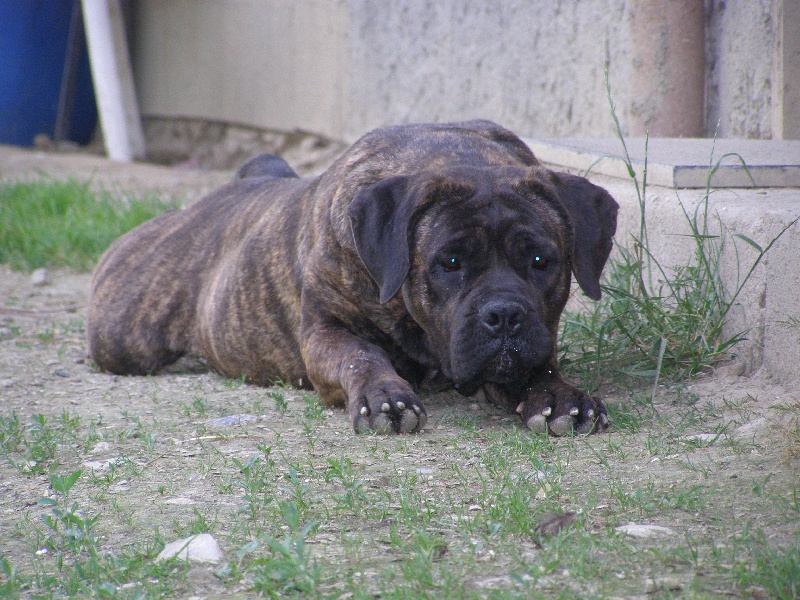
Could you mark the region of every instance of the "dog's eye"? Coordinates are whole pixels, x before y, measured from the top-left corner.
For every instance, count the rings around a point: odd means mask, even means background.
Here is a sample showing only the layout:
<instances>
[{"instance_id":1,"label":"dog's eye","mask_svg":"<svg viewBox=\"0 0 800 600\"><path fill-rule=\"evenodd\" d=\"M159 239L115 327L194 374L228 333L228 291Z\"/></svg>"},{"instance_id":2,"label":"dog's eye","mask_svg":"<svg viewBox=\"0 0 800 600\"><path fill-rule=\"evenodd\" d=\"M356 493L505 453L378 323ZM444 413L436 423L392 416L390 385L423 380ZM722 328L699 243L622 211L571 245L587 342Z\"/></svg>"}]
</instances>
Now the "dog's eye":
<instances>
[{"instance_id":1,"label":"dog's eye","mask_svg":"<svg viewBox=\"0 0 800 600\"><path fill-rule=\"evenodd\" d=\"M453 272L461 269L461 260L456 257L447 257L443 262L444 270L449 272Z\"/></svg>"},{"instance_id":2,"label":"dog's eye","mask_svg":"<svg viewBox=\"0 0 800 600\"><path fill-rule=\"evenodd\" d=\"M541 270L545 269L548 265L548 260L544 257L540 255L535 254L532 259L531 264L534 269Z\"/></svg>"}]
</instances>

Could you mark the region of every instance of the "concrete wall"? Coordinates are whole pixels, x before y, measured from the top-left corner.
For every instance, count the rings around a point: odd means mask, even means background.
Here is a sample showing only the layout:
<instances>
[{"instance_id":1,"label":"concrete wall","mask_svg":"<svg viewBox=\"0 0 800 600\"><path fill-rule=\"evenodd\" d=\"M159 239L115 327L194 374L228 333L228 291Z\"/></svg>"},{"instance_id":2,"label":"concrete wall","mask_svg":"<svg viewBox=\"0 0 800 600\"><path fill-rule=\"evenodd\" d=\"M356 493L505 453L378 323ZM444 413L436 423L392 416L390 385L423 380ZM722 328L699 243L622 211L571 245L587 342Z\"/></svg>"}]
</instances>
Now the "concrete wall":
<instances>
[{"instance_id":1,"label":"concrete wall","mask_svg":"<svg viewBox=\"0 0 800 600\"><path fill-rule=\"evenodd\" d=\"M778 7L783 3L775 0L762 0L734 1L712 0L706 10L708 43L707 48L707 128L711 134L719 122L719 137L773 138L772 99L777 68L776 44L779 33Z\"/></svg>"},{"instance_id":2,"label":"concrete wall","mask_svg":"<svg viewBox=\"0 0 800 600\"><path fill-rule=\"evenodd\" d=\"M630 108L647 100L631 96L632 27L638 27L634 10L643 3L630 0L505 0L490 3L482 0L186 0L134 0L132 4L132 54L143 115L208 118L267 128L291 129L296 127L350 140L379 125L412 121L461 119L478 116L493 119L528 137L613 135L603 73L608 62L613 93L624 132L628 133ZM784 6L796 7L800 0L706 1L706 133L712 133L720 120L720 136L771 138L793 131L782 122L788 110L790 124L798 119L796 102L784 102L783 83L784 62L794 65L797 58L784 58L781 36L800 27L796 16L790 25L783 23Z\"/></svg>"},{"instance_id":3,"label":"concrete wall","mask_svg":"<svg viewBox=\"0 0 800 600\"><path fill-rule=\"evenodd\" d=\"M393 2L354 0L350 3L351 106L345 135L351 136L381 124L429 120L455 120L474 117L488 117L524 135L541 136L603 135L611 133L611 121L605 92L604 67L608 61L615 95L624 114L626 105L627 45L625 30L625 3L621 0L552 1L510 0L489 3L482 0L404 0Z\"/></svg>"},{"instance_id":4,"label":"concrete wall","mask_svg":"<svg viewBox=\"0 0 800 600\"><path fill-rule=\"evenodd\" d=\"M297 128L337 136L344 132L347 62L346 11L341 3L310 0L140 0L131 5L131 50L141 111L144 116L199 118L264 128L291 130Z\"/></svg>"}]
</instances>

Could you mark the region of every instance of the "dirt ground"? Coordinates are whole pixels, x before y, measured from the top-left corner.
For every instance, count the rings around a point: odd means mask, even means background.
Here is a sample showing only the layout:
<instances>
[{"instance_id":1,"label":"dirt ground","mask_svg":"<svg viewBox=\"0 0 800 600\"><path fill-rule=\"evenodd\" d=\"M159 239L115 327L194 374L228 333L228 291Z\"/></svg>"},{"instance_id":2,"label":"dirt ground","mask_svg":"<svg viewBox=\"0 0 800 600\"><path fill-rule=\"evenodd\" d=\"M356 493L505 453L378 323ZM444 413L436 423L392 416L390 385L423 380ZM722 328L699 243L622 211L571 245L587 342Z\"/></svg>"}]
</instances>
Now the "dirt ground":
<instances>
[{"instance_id":1,"label":"dirt ground","mask_svg":"<svg viewBox=\"0 0 800 600\"><path fill-rule=\"evenodd\" d=\"M0 414L30 427L38 414L63 428L64 417L81 417L80 435L63 437L44 474L22 449L0 463L0 553L29 575L37 570L36 545L41 543L40 498L56 497L46 473L83 469L83 478L106 476L105 484L94 478L74 496L91 511L111 520L102 530L102 547L121 549L153 539L154 525L165 542L182 536L199 513L217 522L212 531L230 558L253 533L241 533L238 516L242 493L233 459L245 462L266 443L282 454L278 469L286 480L294 465L307 465L309 494L330 520L310 540L315 557L342 570L325 580L326 594L335 595L356 570L371 594L387 595L386 563L402 560L402 543L389 542L389 521L403 523L397 513L404 505L396 498L386 500L386 517L357 525L359 511L343 515L330 508L324 481L312 472L329 468L328 458L349 457L375 507L382 489L404 489L397 481L444 503L441 512L463 507L462 519L492 509L482 503L492 471L487 456L497 451L498 440L519 440L518 420L489 407L482 399L443 394L427 400L429 423L420 435L401 437L354 436L345 412L326 410L310 417L308 403L297 390L268 390L228 380L192 365L155 377L121 377L95 371L87 357L84 331L90 275L58 270L48 273L47 284L34 286L29 275L0 266ZM795 547L800 529L798 478L800 471L800 394L773 384L766 373L741 378L732 364L677 389L662 389L651 404L636 392L604 390L618 428L608 435L548 442L547 457L558 471L559 498L549 497L550 483L541 487L547 506L588 513L584 528L594 536L614 538L616 528L629 522L667 527L675 539L663 542L632 540L632 550L609 550L603 578L586 571L571 588L575 594L602 597L773 597L767 583L740 575L757 569L757 557ZM432 530L449 544L448 563L478 597L498 589L526 595L524 584L545 594L573 580L561 563L534 581L508 575L522 564L535 562L547 554L534 538L520 534L509 549L502 542L475 551L474 534L447 526L445 516ZM252 582L246 576L230 587L208 569L197 567L168 593L182 598L250 594ZM86 168L85 157L47 161L24 155L16 164L29 166L0 170L2 178L35 172L64 177L100 171L105 163ZM164 171L164 188L191 198L224 175ZM152 188L154 170L113 165L124 188ZM362 548L342 546L346 531L359 531ZM477 558L459 558L461 538ZM763 532L759 542L746 543L747 531ZM271 393L284 393L287 405L281 410ZM545 514L530 498L533 514Z\"/></svg>"}]
</instances>

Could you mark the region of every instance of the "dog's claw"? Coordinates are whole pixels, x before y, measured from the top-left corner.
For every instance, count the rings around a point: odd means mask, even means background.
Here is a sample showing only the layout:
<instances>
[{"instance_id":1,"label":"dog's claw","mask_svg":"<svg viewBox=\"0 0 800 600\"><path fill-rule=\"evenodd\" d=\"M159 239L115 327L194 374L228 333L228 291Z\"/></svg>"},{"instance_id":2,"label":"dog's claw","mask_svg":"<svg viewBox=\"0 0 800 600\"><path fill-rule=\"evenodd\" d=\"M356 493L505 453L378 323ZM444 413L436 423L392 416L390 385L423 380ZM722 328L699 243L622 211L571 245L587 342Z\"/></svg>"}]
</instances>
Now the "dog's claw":
<instances>
[{"instance_id":1,"label":"dog's claw","mask_svg":"<svg viewBox=\"0 0 800 600\"><path fill-rule=\"evenodd\" d=\"M548 406L549 407L546 407L541 411L541 415L545 417L547 417L551 415L552 413L552 408Z\"/></svg>"},{"instance_id":2,"label":"dog's claw","mask_svg":"<svg viewBox=\"0 0 800 600\"><path fill-rule=\"evenodd\" d=\"M385 402L386 403L383 403L381 407L381 411L384 413L388 413L389 412L391 407L389 403Z\"/></svg>"},{"instance_id":3,"label":"dog's claw","mask_svg":"<svg viewBox=\"0 0 800 600\"><path fill-rule=\"evenodd\" d=\"M524 402L520 402L516 409L516 411L518 414L522 414L525 404Z\"/></svg>"},{"instance_id":4,"label":"dog's claw","mask_svg":"<svg viewBox=\"0 0 800 600\"><path fill-rule=\"evenodd\" d=\"M360 410L360 415L365 417L368 416L369 412L368 408L365 406L363 406Z\"/></svg>"},{"instance_id":5,"label":"dog's claw","mask_svg":"<svg viewBox=\"0 0 800 600\"><path fill-rule=\"evenodd\" d=\"M406 406L404 402L400 401L398 401L396 405L398 410L402 411L403 410L407 407Z\"/></svg>"},{"instance_id":6,"label":"dog's claw","mask_svg":"<svg viewBox=\"0 0 800 600\"><path fill-rule=\"evenodd\" d=\"M580 408L574 407L570 410L569 414L573 417L578 416L579 412L580 412L579 409Z\"/></svg>"}]
</instances>

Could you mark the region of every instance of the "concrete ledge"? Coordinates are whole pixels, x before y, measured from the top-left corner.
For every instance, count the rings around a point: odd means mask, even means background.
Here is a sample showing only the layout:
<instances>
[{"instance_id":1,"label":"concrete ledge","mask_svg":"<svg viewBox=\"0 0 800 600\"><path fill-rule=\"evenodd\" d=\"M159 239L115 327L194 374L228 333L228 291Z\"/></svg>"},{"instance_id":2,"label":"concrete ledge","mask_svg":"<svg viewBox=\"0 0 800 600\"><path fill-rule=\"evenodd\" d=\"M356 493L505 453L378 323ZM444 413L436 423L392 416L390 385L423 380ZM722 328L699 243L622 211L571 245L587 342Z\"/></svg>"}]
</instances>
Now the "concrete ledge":
<instances>
[{"instance_id":1,"label":"concrete ledge","mask_svg":"<svg viewBox=\"0 0 800 600\"><path fill-rule=\"evenodd\" d=\"M784 141L729 139L698 139L650 138L647 148L647 179L649 184L677 188L706 188L710 165L721 162L711 178L712 188L743 188L800 187L800 141ZM525 140L537 156L546 162L573 169L624 178L628 178L627 167L622 160L623 148L619 139L605 138L552 138L548 139ZM634 170L641 181L644 172L645 138L632 138L625 141Z\"/></svg>"},{"instance_id":2,"label":"concrete ledge","mask_svg":"<svg viewBox=\"0 0 800 600\"><path fill-rule=\"evenodd\" d=\"M800 222L782 235L761 261L738 297L725 329L726 336L745 331L748 339L734 349L745 374L763 368L782 384L795 385L800 376L800 303ZM713 189L709 197L709 228L711 233L727 232L721 262L723 282L729 292L737 289L758 255L756 249L729 234L738 233L765 247L789 224L800 215L800 189L795 188L735 188ZM677 189L672 185L654 185L652 162L649 166L646 196L648 234L651 250L662 265L671 268L689 263L695 250L683 210L691 215L705 199L705 189ZM588 178L609 191L622 206L616 244L629 244L633 232L638 233L639 206L634 185L623 165L620 178L601 173L596 166ZM553 168L580 171L600 158L597 145L581 147L572 140L559 140L554 142L526 140L539 158ZM650 148L684 148L678 155L681 161L666 162L664 153L649 156L648 162L661 160L666 173L675 173L678 165L690 163L686 158L705 155L706 178L712 140L669 140L681 144L660 144L661 140L651 140ZM738 152L747 158L748 148L754 147L746 140L717 140L717 156L722 156L723 148ZM793 153L783 159L778 151L769 161L790 165L800 157L794 142L785 144ZM627 141L630 153L643 152L643 140ZM615 173L619 172L620 159L616 159ZM583 163L577 164L573 159L579 156ZM622 147L617 139L617 155ZM609 140L605 147L612 148Z\"/></svg>"}]
</instances>

